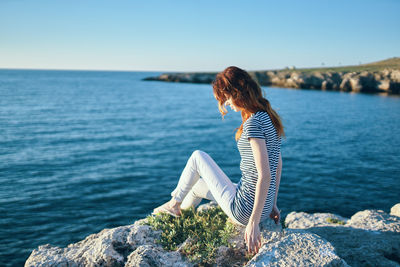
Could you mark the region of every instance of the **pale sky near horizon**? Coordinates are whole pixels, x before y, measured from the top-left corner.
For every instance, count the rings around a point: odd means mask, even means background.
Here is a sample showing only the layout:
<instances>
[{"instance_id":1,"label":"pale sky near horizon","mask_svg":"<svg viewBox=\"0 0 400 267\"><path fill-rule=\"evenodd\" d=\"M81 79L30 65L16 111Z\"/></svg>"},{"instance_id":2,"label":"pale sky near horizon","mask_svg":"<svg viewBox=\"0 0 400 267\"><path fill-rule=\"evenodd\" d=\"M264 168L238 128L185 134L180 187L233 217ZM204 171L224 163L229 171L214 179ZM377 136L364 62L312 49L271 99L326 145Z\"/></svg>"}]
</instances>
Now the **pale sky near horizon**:
<instances>
[{"instance_id":1,"label":"pale sky near horizon","mask_svg":"<svg viewBox=\"0 0 400 267\"><path fill-rule=\"evenodd\" d=\"M119 70L148 71L220 71L231 64L249 70L278 69L288 66L305 67L356 65L400 56L400 0L372 0L343 0L331 1L323 0L241 1L237 0L169 1L87 0L83 1L71 0L0 0L0 68L63 69Z\"/></svg>"}]
</instances>

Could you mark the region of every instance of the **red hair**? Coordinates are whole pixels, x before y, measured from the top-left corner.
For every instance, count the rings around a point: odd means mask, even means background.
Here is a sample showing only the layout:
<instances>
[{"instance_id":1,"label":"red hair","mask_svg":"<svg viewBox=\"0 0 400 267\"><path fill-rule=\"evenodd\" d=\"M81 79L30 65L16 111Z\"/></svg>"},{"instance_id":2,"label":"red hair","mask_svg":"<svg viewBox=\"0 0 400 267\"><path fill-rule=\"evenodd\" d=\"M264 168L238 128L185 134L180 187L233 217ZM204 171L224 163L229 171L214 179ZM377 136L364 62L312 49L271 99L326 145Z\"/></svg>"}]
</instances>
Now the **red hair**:
<instances>
[{"instance_id":1,"label":"red hair","mask_svg":"<svg viewBox=\"0 0 400 267\"><path fill-rule=\"evenodd\" d=\"M263 93L260 87L251 77L246 71L234 66L230 66L218 74L212 84L214 95L218 102L218 108L223 117L228 113L224 105L224 104L231 96L233 104L241 109L242 124L238 127L235 135L235 139L238 140L242 134L244 122L254 113L258 111L266 111L269 115L272 122L279 136L285 136L283 125L279 116L272 108L268 100L263 95Z\"/></svg>"}]
</instances>

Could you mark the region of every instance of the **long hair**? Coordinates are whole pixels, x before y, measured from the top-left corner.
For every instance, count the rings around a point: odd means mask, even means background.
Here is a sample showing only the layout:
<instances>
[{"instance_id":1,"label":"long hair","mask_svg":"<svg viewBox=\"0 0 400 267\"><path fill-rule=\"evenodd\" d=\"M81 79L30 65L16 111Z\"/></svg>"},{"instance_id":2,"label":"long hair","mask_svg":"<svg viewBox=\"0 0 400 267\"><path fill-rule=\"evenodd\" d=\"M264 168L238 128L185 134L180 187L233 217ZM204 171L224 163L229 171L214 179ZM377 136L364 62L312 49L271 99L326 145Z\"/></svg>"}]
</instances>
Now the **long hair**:
<instances>
[{"instance_id":1,"label":"long hair","mask_svg":"<svg viewBox=\"0 0 400 267\"><path fill-rule=\"evenodd\" d=\"M235 136L235 140L238 140L242 134L244 122L254 113L258 111L266 111L269 115L272 122L279 136L285 136L284 128L279 115L273 110L268 100L264 96L260 87L251 77L246 71L234 66L230 66L218 74L212 84L214 95L218 102L218 108L223 118L227 113L224 103L231 97L234 105L241 108L242 124L237 129Z\"/></svg>"}]
</instances>

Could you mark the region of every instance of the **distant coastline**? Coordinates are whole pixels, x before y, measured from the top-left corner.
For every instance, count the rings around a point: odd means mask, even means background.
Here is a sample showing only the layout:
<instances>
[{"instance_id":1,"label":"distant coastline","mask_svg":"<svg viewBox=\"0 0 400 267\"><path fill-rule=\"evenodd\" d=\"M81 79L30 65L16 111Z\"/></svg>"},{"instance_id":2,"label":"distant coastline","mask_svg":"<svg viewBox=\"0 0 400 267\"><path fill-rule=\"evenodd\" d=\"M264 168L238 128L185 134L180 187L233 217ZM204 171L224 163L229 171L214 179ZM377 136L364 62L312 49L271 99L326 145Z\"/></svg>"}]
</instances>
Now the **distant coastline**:
<instances>
[{"instance_id":1,"label":"distant coastline","mask_svg":"<svg viewBox=\"0 0 400 267\"><path fill-rule=\"evenodd\" d=\"M297 69L295 67L278 70L249 71L250 75L262 86L268 86L286 88L313 89L350 92L379 93L400 95L400 58L396 57L363 65L336 67ZM179 73L164 73L156 77L149 77L142 79L146 81L156 81L211 84L217 73L215 72L181 72Z\"/></svg>"}]
</instances>

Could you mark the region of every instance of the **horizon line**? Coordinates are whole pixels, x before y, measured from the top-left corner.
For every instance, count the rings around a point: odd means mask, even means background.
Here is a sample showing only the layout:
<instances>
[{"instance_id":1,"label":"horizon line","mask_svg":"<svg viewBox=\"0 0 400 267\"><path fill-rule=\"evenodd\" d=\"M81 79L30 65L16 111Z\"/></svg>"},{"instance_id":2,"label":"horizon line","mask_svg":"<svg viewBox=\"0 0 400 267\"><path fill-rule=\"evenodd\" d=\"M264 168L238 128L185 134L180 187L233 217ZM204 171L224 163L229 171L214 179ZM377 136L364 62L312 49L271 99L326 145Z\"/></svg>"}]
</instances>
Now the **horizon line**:
<instances>
[{"instance_id":1,"label":"horizon line","mask_svg":"<svg viewBox=\"0 0 400 267\"><path fill-rule=\"evenodd\" d=\"M78 69L60 68L24 68L26 67L16 68L0 67L0 70L21 70L44 71L93 71L93 72L97 71L102 72L100 71L107 72L150 72L173 73L217 73L221 71L204 70L192 71L188 71L166 70L137 70L115 69L82 69L76 68ZM245 69L249 72L266 71L277 71L291 69L289 68L293 66L288 66L284 68L268 69ZM315 67L295 67L295 69L303 69L324 68L334 68L339 67L356 66L360 65L339 65L341 66Z\"/></svg>"},{"instance_id":2,"label":"horizon line","mask_svg":"<svg viewBox=\"0 0 400 267\"><path fill-rule=\"evenodd\" d=\"M213 72L217 73L221 71L204 70L192 71L188 71L166 70L141 70L107 69L82 69L76 68L78 69L60 68L32 68L18 67L16 68L0 67L0 70L31 70L35 71L36 70L41 71L39 70L48 71L87 71L120 72L151 72L174 73L213 73ZM291 67L296 67L291 70L302 69L310 69L319 68L317 69L338 68L343 67L360 66L365 65L385 60L399 58L395 56L394 57L390 57L382 60L374 61L367 63L350 65L328 66L301 67L297 67L293 65L287 66L283 68L267 69L255 69L251 70L247 69L245 70L249 72L266 71L277 71L291 69Z\"/></svg>"}]
</instances>

